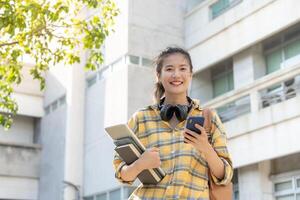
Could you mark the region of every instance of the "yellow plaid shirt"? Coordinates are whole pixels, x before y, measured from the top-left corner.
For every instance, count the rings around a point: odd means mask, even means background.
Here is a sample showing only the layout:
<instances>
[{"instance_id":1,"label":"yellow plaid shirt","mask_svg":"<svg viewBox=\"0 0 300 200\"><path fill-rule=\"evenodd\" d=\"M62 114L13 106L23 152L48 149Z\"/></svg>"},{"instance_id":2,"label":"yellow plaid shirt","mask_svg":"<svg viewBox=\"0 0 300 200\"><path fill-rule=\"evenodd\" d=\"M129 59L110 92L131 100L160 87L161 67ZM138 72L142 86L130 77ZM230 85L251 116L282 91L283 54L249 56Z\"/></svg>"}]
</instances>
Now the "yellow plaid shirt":
<instances>
[{"instance_id":1,"label":"yellow plaid shirt","mask_svg":"<svg viewBox=\"0 0 300 200\"><path fill-rule=\"evenodd\" d=\"M197 151L193 146L184 142L183 131L186 121L180 122L174 129L166 122L161 119L157 105L151 105L146 108L136 112L128 122L129 126L134 132L146 148L158 147L161 161L161 168L166 172L166 176L156 185L140 185L132 194L128 199L137 200L159 200L172 199L209 200L208 181L208 165L205 156ZM227 140L223 125L216 112L213 112L212 119L212 126L211 133L208 133L208 138L216 152L223 162L225 167L225 175L221 181L211 173L213 180L218 185L226 184L231 181L233 173L232 162L226 146ZM120 170L125 164L119 156L115 152L113 164L116 172L115 176L121 183L132 184L132 182L125 182L120 177ZM193 99L193 107L189 113L189 116L202 116L202 111L198 100Z\"/></svg>"}]
</instances>

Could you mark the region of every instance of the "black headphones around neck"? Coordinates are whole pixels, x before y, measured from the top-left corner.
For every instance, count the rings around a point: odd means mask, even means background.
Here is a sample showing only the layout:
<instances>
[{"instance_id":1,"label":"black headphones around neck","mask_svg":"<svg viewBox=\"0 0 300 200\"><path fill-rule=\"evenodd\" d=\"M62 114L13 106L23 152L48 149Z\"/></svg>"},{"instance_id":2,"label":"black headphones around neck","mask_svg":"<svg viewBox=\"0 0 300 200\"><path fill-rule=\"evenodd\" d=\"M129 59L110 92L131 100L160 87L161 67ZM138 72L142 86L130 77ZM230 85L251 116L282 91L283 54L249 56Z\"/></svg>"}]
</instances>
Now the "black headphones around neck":
<instances>
[{"instance_id":1,"label":"black headphones around neck","mask_svg":"<svg viewBox=\"0 0 300 200\"><path fill-rule=\"evenodd\" d=\"M185 120L186 119L188 114L192 107L192 99L189 97L187 97L189 104L190 105L182 105L178 104L176 105L166 104L164 105L163 103L165 99L165 97L161 99L159 105L158 103L158 107L160 111L160 115L163 121L169 121L175 113L176 117L180 122Z\"/></svg>"}]
</instances>

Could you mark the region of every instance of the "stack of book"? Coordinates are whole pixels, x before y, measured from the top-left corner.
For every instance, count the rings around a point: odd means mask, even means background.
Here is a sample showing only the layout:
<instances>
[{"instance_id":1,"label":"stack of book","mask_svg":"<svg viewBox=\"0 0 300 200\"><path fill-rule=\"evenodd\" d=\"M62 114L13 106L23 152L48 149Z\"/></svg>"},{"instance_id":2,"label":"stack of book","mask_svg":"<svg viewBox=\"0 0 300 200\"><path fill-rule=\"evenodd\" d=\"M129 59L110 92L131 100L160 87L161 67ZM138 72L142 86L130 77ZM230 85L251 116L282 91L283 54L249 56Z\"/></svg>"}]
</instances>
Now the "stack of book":
<instances>
[{"instance_id":1,"label":"stack of book","mask_svg":"<svg viewBox=\"0 0 300 200\"><path fill-rule=\"evenodd\" d=\"M127 125L125 124L120 124L122 125L118 125L110 127L104 128L107 132L112 138L116 146L115 150L128 166L131 164L135 161L145 152L145 148L142 144ZM165 175L165 172L160 168L153 168L155 169L150 169L144 170L136 177L144 184L156 184L162 180ZM120 131L124 131L121 134Z\"/></svg>"}]
</instances>

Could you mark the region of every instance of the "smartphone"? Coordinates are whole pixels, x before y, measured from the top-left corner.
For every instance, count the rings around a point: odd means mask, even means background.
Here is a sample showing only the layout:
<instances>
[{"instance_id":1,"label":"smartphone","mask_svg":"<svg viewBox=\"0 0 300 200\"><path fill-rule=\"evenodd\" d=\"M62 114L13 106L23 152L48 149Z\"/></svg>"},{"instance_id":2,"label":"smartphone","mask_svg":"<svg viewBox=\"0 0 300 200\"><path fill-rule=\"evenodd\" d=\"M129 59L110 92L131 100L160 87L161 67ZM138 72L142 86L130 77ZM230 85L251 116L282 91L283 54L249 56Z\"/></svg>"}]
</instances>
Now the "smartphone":
<instances>
[{"instance_id":1,"label":"smartphone","mask_svg":"<svg viewBox=\"0 0 300 200\"><path fill-rule=\"evenodd\" d=\"M201 134L200 130L195 127L195 124L198 124L202 126L203 128L204 124L204 117L198 116L191 116L193 117L188 117L186 123L186 128L195 132L199 134Z\"/></svg>"}]
</instances>

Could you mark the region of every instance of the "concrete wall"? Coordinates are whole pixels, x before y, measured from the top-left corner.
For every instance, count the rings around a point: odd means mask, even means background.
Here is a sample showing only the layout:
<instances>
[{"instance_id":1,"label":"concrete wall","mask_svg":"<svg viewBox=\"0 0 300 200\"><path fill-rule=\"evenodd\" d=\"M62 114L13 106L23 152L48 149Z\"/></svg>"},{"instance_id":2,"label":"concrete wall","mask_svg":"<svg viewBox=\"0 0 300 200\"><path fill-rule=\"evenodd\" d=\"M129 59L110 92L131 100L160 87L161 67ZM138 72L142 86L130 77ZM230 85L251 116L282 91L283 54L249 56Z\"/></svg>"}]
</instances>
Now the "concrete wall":
<instances>
[{"instance_id":1,"label":"concrete wall","mask_svg":"<svg viewBox=\"0 0 300 200\"><path fill-rule=\"evenodd\" d=\"M265 0L259 1L251 0L249 1L243 1L239 4L212 21L207 20L209 15L208 6L214 1L208 1L202 8L190 15L186 16L185 23L185 31L186 44L192 56L196 71L206 68L245 49L258 42L300 21L300 18L298 12L298 7L300 6L300 2L296 0ZM275 23L270 23L270 21L277 22ZM206 18L202 16L207 16Z\"/></svg>"},{"instance_id":2,"label":"concrete wall","mask_svg":"<svg viewBox=\"0 0 300 200\"><path fill-rule=\"evenodd\" d=\"M35 200L39 200L38 195L38 179L32 179L28 178L18 177L0 176L0 198L3 199L7 199L22 200L26 199Z\"/></svg>"},{"instance_id":3,"label":"concrete wall","mask_svg":"<svg viewBox=\"0 0 300 200\"><path fill-rule=\"evenodd\" d=\"M178 0L167 0L161 1L157 0L147 1L133 0L129 0L129 6L128 39L128 54L139 55L151 59L157 56L160 51L164 49L168 46L173 45L183 46L183 24L184 6L185 2Z\"/></svg>"},{"instance_id":4,"label":"concrete wall","mask_svg":"<svg viewBox=\"0 0 300 200\"><path fill-rule=\"evenodd\" d=\"M114 177L114 173L112 163L114 146L111 139L104 130L104 128L110 125L121 123L126 123L127 119L128 86L127 65L123 65L122 67L116 69L112 72L108 72L107 76L100 80L98 79L96 83L86 89L85 104L85 124L84 155L84 190L83 192L84 196L104 191L117 186L118 184Z\"/></svg>"},{"instance_id":5,"label":"concrete wall","mask_svg":"<svg viewBox=\"0 0 300 200\"><path fill-rule=\"evenodd\" d=\"M30 117L20 116L18 115L13 118L14 121L12 126L8 131L4 131L2 127L0 130L0 141L3 142L23 143L27 144L31 144L33 143L34 131L34 118Z\"/></svg>"},{"instance_id":6,"label":"concrete wall","mask_svg":"<svg viewBox=\"0 0 300 200\"><path fill-rule=\"evenodd\" d=\"M200 73L196 73L193 77L191 85L190 94L191 97L194 98L200 99L201 102L199 103L204 103L212 99L213 97L213 87L211 77L211 72L208 68L208 70L201 71Z\"/></svg>"},{"instance_id":7,"label":"concrete wall","mask_svg":"<svg viewBox=\"0 0 300 200\"><path fill-rule=\"evenodd\" d=\"M120 13L115 19L114 32L110 34L110 35L105 41L105 48L104 52L105 56L105 64L109 64L113 62L123 55L127 53L128 51L128 1L115 1L116 4L120 11Z\"/></svg>"},{"instance_id":8,"label":"concrete wall","mask_svg":"<svg viewBox=\"0 0 300 200\"><path fill-rule=\"evenodd\" d=\"M62 199L64 185L63 184L64 177L65 149L65 142L66 138L65 134L66 130L66 105L59 108L53 112L43 118L41 124L41 133L42 131L41 140L42 149L41 158L41 162L39 190L39 200L45 200Z\"/></svg>"},{"instance_id":9,"label":"concrete wall","mask_svg":"<svg viewBox=\"0 0 300 200\"><path fill-rule=\"evenodd\" d=\"M236 168L237 167L243 166L261 161L295 153L300 151L300 148L298 142L298 133L300 121L300 112L299 108L300 100L299 96L284 102L270 106L259 111L242 116L225 124L229 139L229 147L233 157ZM243 124L243 126L235 126L238 124Z\"/></svg>"},{"instance_id":10,"label":"concrete wall","mask_svg":"<svg viewBox=\"0 0 300 200\"><path fill-rule=\"evenodd\" d=\"M270 179L270 170L271 168L270 161L265 161L263 162L246 166L238 169L239 183L239 199L246 200L260 199L261 200L271 200L273 199L272 192L272 183Z\"/></svg>"},{"instance_id":11,"label":"concrete wall","mask_svg":"<svg viewBox=\"0 0 300 200\"><path fill-rule=\"evenodd\" d=\"M155 74L153 69L145 67L139 67L131 65L132 66L128 66L128 106L128 119L135 112L139 109L143 108L147 105L150 105L154 103L153 98L154 85L156 81L156 79Z\"/></svg>"}]
</instances>

